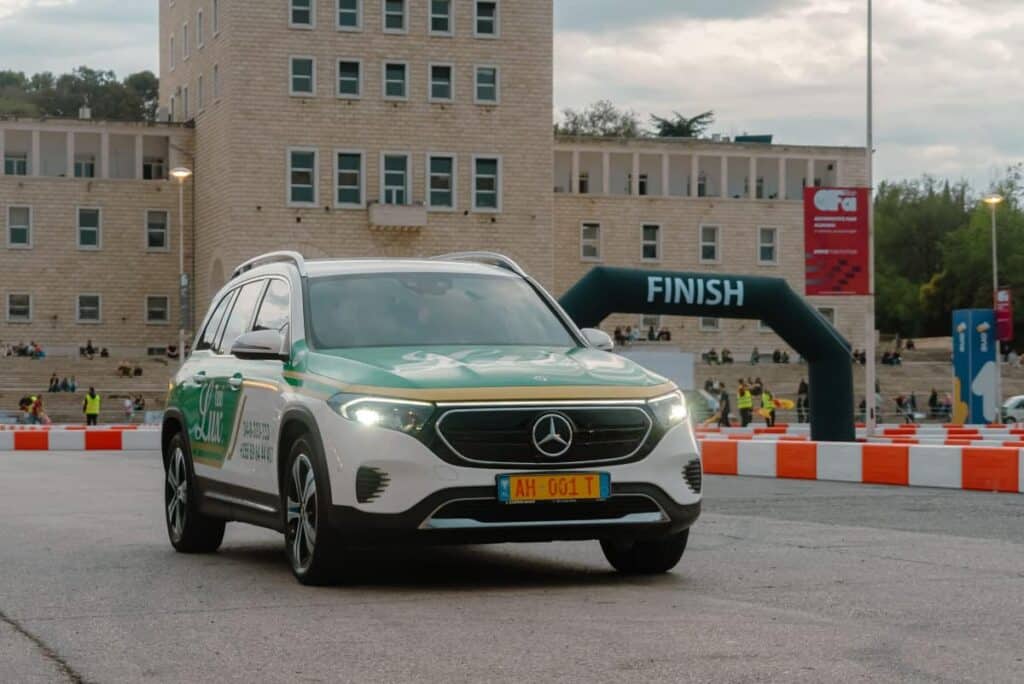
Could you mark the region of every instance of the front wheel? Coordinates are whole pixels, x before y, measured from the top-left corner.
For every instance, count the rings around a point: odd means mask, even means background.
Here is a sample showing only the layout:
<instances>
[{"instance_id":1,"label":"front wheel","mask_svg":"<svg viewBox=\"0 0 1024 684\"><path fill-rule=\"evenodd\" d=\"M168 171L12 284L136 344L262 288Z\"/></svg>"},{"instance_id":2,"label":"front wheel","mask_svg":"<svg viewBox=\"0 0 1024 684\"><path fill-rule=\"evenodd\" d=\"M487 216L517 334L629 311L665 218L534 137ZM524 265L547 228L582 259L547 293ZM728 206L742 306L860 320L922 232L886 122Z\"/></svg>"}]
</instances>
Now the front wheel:
<instances>
[{"instance_id":1,"label":"front wheel","mask_svg":"<svg viewBox=\"0 0 1024 684\"><path fill-rule=\"evenodd\" d=\"M689 529L680 533L657 540L649 541L625 541L601 540L601 547L608 562L620 573L645 575L666 573L674 568L682 557L687 545Z\"/></svg>"},{"instance_id":2,"label":"front wheel","mask_svg":"<svg viewBox=\"0 0 1024 684\"><path fill-rule=\"evenodd\" d=\"M179 432L168 443L168 456L165 477L165 519L170 540L176 550L183 553L210 553L216 551L221 544L225 530L225 521L206 516L199 512L197 495L185 441Z\"/></svg>"},{"instance_id":3,"label":"front wheel","mask_svg":"<svg viewBox=\"0 0 1024 684\"><path fill-rule=\"evenodd\" d=\"M327 522L328 495L326 478L319 466L321 462L315 449L308 438L304 437L296 441L290 451L284 485L285 509L285 529L286 551L293 573L300 583L308 585L321 585L331 583L336 569L336 551L332 547Z\"/></svg>"}]
</instances>

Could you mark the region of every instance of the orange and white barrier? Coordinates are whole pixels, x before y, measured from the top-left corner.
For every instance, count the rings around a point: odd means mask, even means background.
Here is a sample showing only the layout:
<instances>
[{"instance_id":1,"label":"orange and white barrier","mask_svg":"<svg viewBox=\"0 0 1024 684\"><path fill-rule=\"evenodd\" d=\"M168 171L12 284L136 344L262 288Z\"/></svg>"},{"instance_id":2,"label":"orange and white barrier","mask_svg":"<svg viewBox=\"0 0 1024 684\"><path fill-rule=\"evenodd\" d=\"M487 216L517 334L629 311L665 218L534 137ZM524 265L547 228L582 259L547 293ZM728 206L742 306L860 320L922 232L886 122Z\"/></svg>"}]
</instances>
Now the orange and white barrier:
<instances>
[{"instance_id":1,"label":"orange and white barrier","mask_svg":"<svg viewBox=\"0 0 1024 684\"><path fill-rule=\"evenodd\" d=\"M77 429L36 429L0 431L0 452L9 451L115 451L158 450L160 446L160 430L150 428L132 429L99 428L92 427Z\"/></svg>"},{"instance_id":2,"label":"orange and white barrier","mask_svg":"<svg viewBox=\"0 0 1024 684\"><path fill-rule=\"evenodd\" d=\"M828 443L721 439L703 441L701 447L705 473L790 479L818 480L872 484L1024 493L1024 450L1018 448L857 443Z\"/></svg>"}]
</instances>

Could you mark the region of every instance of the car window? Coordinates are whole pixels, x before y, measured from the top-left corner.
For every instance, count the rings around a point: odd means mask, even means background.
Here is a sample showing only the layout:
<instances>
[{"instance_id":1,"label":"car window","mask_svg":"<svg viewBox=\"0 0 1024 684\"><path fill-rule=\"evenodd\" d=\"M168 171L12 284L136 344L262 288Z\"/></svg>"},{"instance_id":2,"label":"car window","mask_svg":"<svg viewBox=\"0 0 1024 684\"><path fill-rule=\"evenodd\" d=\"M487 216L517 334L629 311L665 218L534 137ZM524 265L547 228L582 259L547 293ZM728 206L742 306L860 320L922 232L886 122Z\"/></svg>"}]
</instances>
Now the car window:
<instances>
[{"instance_id":1,"label":"car window","mask_svg":"<svg viewBox=\"0 0 1024 684\"><path fill-rule=\"evenodd\" d=\"M247 331L258 301L265 285L267 280L256 280L241 287L219 341L217 345L217 352L221 354L228 354L232 345L238 337Z\"/></svg>"},{"instance_id":2,"label":"car window","mask_svg":"<svg viewBox=\"0 0 1024 684\"><path fill-rule=\"evenodd\" d=\"M212 348L222 322L234 295L236 291L231 291L221 299L210 317L206 327L195 347L196 350L203 350Z\"/></svg>"},{"instance_id":3,"label":"car window","mask_svg":"<svg viewBox=\"0 0 1024 684\"><path fill-rule=\"evenodd\" d=\"M279 279L272 279L265 294L252 330L273 330L283 332L289 324L290 316L290 291L287 282Z\"/></svg>"},{"instance_id":4,"label":"car window","mask_svg":"<svg viewBox=\"0 0 1024 684\"><path fill-rule=\"evenodd\" d=\"M1019 409L1024 408L1024 399L1022 399L1017 402L1014 408Z\"/></svg>"},{"instance_id":5,"label":"car window","mask_svg":"<svg viewBox=\"0 0 1024 684\"><path fill-rule=\"evenodd\" d=\"M310 282L311 333L316 348L331 349L389 346L488 345L574 347L577 343L556 314L524 280L515 277L436 273L375 274L316 278Z\"/></svg>"}]
</instances>

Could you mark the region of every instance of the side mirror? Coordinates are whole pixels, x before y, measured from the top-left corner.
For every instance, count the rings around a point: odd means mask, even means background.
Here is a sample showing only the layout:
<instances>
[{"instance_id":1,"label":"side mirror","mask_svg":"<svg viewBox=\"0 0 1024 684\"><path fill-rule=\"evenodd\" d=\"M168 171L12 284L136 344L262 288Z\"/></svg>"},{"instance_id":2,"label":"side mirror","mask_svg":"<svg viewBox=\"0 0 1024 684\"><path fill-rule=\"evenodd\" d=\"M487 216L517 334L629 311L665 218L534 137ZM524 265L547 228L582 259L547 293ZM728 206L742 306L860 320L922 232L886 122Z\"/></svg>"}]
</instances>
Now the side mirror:
<instances>
[{"instance_id":1,"label":"side mirror","mask_svg":"<svg viewBox=\"0 0 1024 684\"><path fill-rule=\"evenodd\" d=\"M272 360L289 361L290 355L286 347L286 338L277 330L260 330L246 333L237 338L231 348L230 353L240 359L247 360Z\"/></svg>"},{"instance_id":2,"label":"side mirror","mask_svg":"<svg viewBox=\"0 0 1024 684\"><path fill-rule=\"evenodd\" d=\"M581 331L590 346L599 350L611 352L615 349L614 341L610 335L598 329L590 328L586 328Z\"/></svg>"}]
</instances>

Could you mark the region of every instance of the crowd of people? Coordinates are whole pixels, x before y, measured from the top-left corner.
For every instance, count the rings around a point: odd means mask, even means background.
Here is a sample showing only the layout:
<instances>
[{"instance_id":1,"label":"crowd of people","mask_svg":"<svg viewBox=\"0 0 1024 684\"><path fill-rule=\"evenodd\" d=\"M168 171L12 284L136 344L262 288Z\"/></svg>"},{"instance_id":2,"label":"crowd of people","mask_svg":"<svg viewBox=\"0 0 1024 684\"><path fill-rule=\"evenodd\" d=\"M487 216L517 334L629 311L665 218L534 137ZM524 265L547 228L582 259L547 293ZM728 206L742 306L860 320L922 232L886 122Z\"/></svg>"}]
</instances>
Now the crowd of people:
<instances>
[{"instance_id":1,"label":"crowd of people","mask_svg":"<svg viewBox=\"0 0 1024 684\"><path fill-rule=\"evenodd\" d=\"M34 341L27 343L6 344L0 341L0 357L18 357L36 359L41 359L46 357L45 351L41 345Z\"/></svg>"},{"instance_id":2,"label":"crowd of people","mask_svg":"<svg viewBox=\"0 0 1024 684\"><path fill-rule=\"evenodd\" d=\"M75 376L59 378L57 374L53 373L49 379L48 393L54 393L69 392L73 393L77 391L77 382Z\"/></svg>"},{"instance_id":3,"label":"crowd of people","mask_svg":"<svg viewBox=\"0 0 1024 684\"><path fill-rule=\"evenodd\" d=\"M657 330L651 325L645 333L641 331L640 327L627 326L623 329L620 325L614 329L613 338L616 344L620 346L625 346L639 341L658 342L668 342L672 340L671 332L666 328L661 328Z\"/></svg>"},{"instance_id":4,"label":"crowd of people","mask_svg":"<svg viewBox=\"0 0 1024 684\"><path fill-rule=\"evenodd\" d=\"M708 365L726 365L735 363L734 356L731 350L724 347L720 353L714 348L712 348L701 355L702 361ZM788 351L777 349L771 353L771 361L775 364L788 364L792 361ZM752 350L750 356L750 365L758 365L764 357L756 346Z\"/></svg>"},{"instance_id":5,"label":"crowd of people","mask_svg":"<svg viewBox=\"0 0 1024 684\"><path fill-rule=\"evenodd\" d=\"M766 426L773 427L776 422L777 401L775 395L759 377L754 379L745 379L741 378L737 381L736 404L741 427L747 427L752 423L756 414L764 419ZM732 427L732 399L724 382L718 382L709 378L704 385L704 390L715 398L718 404L716 411L705 423L725 427ZM807 418L807 381L801 381L799 406L803 407L801 423Z\"/></svg>"},{"instance_id":6,"label":"crowd of people","mask_svg":"<svg viewBox=\"0 0 1024 684\"><path fill-rule=\"evenodd\" d=\"M89 359L94 359L97 355L101 358L109 358L109 352L107 348L99 348L93 345L91 338L85 346L79 348L79 353L81 357Z\"/></svg>"}]
</instances>

